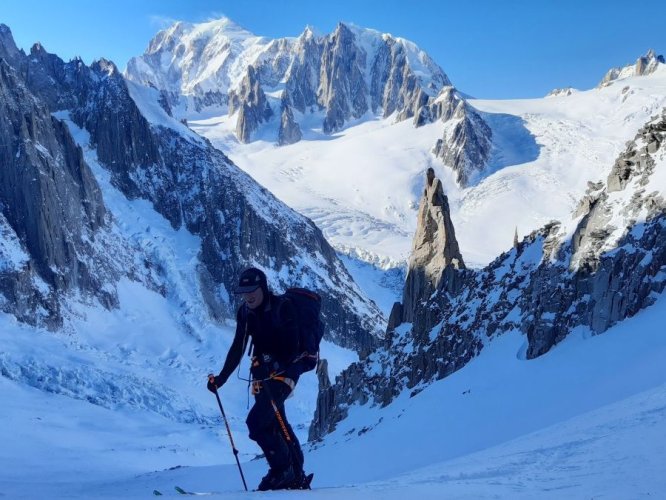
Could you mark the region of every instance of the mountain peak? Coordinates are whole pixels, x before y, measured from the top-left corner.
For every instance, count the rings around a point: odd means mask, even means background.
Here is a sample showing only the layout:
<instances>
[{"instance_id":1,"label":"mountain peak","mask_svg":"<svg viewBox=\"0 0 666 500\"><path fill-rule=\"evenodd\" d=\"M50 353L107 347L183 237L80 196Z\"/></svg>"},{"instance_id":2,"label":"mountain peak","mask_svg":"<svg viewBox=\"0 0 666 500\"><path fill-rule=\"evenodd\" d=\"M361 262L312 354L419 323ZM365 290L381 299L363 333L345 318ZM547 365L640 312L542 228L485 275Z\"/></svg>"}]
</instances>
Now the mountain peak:
<instances>
[{"instance_id":1,"label":"mountain peak","mask_svg":"<svg viewBox=\"0 0 666 500\"><path fill-rule=\"evenodd\" d=\"M598 86L603 87L610 85L615 81L634 76L643 76L651 74L657 69L660 64L664 64L666 61L663 55L657 55L654 49L649 49L644 56L639 57L634 64L630 64L622 67L611 68L606 74Z\"/></svg>"},{"instance_id":2,"label":"mountain peak","mask_svg":"<svg viewBox=\"0 0 666 500\"><path fill-rule=\"evenodd\" d=\"M109 77L117 77L121 75L116 65L112 61L102 58L92 63L91 69L98 71L103 74Z\"/></svg>"},{"instance_id":3,"label":"mountain peak","mask_svg":"<svg viewBox=\"0 0 666 500\"><path fill-rule=\"evenodd\" d=\"M31 55L46 54L49 52L45 49L45 47L39 42L35 42L32 46L30 51Z\"/></svg>"},{"instance_id":4,"label":"mountain peak","mask_svg":"<svg viewBox=\"0 0 666 500\"><path fill-rule=\"evenodd\" d=\"M319 35L308 25L297 38L269 39L253 35L226 17L194 25L178 23L161 32L152 40L148 51L130 60L125 73L128 79L169 92L170 107L184 118L198 116L207 109L232 115L245 104L248 111L253 107L242 100L251 96L247 89L253 89L257 96L264 94L261 110L272 109L255 116L264 118L269 116L282 117L284 105L293 105L295 110L302 113L327 110L322 130L326 133L338 130L351 120L359 119L368 111L387 117L396 111L400 120L413 117L450 82L440 67L413 42L349 23L340 21L332 33ZM259 124L250 120L248 130L255 131ZM278 82L285 82L284 92L276 92ZM286 113L284 124L291 123ZM251 141L251 132L243 136ZM247 85L246 76L252 83Z\"/></svg>"},{"instance_id":5,"label":"mountain peak","mask_svg":"<svg viewBox=\"0 0 666 500\"><path fill-rule=\"evenodd\" d=\"M15 57L19 52L19 50L16 45L11 31L7 25L0 23L0 57L11 59Z\"/></svg>"},{"instance_id":6,"label":"mountain peak","mask_svg":"<svg viewBox=\"0 0 666 500\"><path fill-rule=\"evenodd\" d=\"M223 17L211 20L198 24L194 25L193 34L203 34L207 33L213 35L221 35L231 37L253 37L255 35L233 21L227 17Z\"/></svg>"},{"instance_id":7,"label":"mountain peak","mask_svg":"<svg viewBox=\"0 0 666 500\"><path fill-rule=\"evenodd\" d=\"M299 39L306 40L308 40L313 39L317 37L315 30L312 26L308 25L304 28L304 30L299 37Z\"/></svg>"}]
</instances>

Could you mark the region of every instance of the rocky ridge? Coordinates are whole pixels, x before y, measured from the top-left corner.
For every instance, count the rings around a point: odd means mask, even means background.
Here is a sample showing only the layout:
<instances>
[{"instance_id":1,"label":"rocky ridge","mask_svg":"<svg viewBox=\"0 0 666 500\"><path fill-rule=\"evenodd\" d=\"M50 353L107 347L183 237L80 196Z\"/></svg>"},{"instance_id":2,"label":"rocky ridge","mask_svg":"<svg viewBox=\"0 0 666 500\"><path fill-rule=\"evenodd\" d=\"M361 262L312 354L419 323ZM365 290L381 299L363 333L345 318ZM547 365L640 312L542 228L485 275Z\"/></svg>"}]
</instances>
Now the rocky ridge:
<instances>
[{"instance_id":1,"label":"rocky ridge","mask_svg":"<svg viewBox=\"0 0 666 500\"><path fill-rule=\"evenodd\" d=\"M527 337L522 357L528 359L543 355L574 330L596 335L653 303L666 286L666 152L663 145L666 138L666 114L666 109L641 129L617 160L607 180L591 184L571 221L566 223L554 221L528 236L485 268L477 272L462 269L450 278L444 274L436 294L414 305L413 322L400 324L393 315L385 342L366 359L349 367L331 384L326 385L327 375L320 372L321 393L310 433L310 439L318 439L335 428L336 423L345 417L350 406L356 404L387 405L406 390L413 396L433 381L443 378L459 369L480 353L493 337L509 331L520 331Z\"/></svg>"},{"instance_id":2,"label":"rocky ridge","mask_svg":"<svg viewBox=\"0 0 666 500\"><path fill-rule=\"evenodd\" d=\"M545 97L564 97L572 95L578 92L578 90L571 87L566 87L564 88L556 88L549 92Z\"/></svg>"}]
</instances>

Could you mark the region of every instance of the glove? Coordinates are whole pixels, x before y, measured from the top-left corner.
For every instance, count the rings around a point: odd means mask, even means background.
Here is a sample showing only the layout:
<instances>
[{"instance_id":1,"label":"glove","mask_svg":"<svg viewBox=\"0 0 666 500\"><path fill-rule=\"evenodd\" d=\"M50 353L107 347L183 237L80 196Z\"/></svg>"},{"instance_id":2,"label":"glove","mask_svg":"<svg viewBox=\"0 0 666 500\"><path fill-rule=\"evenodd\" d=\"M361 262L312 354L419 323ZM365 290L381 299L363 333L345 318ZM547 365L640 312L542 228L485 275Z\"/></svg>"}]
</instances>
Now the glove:
<instances>
[{"instance_id":1,"label":"glove","mask_svg":"<svg viewBox=\"0 0 666 500\"><path fill-rule=\"evenodd\" d=\"M212 375L214 374L209 374L208 377L207 389L213 393L216 393L218 388L222 387L224 383L220 375L216 376Z\"/></svg>"}]
</instances>

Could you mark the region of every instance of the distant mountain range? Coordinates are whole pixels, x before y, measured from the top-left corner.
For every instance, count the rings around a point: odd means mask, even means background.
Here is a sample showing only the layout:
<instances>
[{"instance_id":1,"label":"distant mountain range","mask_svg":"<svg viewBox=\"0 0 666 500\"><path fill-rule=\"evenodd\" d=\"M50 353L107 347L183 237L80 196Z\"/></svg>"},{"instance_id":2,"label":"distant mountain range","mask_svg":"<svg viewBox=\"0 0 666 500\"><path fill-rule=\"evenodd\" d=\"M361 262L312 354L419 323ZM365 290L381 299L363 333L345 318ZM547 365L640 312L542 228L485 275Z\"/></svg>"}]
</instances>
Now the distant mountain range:
<instances>
[{"instance_id":1,"label":"distant mountain range","mask_svg":"<svg viewBox=\"0 0 666 500\"><path fill-rule=\"evenodd\" d=\"M340 23L330 35L316 36L309 27L298 37L271 40L253 35L226 18L206 23L194 24L179 22L155 35L144 54L129 61L126 72L127 79L159 89L176 117L188 119L227 114L234 117L236 138L243 143L252 142L262 124L268 124L271 140L279 145L294 144L313 126L327 134L334 133L360 120L376 116L400 121L411 119L416 127L438 120L451 123L454 131L433 145L435 155L456 171L459 183L466 185L472 176L485 168L490 151L490 129L454 88L443 70L423 51L411 42L372 30Z\"/></svg>"}]
</instances>

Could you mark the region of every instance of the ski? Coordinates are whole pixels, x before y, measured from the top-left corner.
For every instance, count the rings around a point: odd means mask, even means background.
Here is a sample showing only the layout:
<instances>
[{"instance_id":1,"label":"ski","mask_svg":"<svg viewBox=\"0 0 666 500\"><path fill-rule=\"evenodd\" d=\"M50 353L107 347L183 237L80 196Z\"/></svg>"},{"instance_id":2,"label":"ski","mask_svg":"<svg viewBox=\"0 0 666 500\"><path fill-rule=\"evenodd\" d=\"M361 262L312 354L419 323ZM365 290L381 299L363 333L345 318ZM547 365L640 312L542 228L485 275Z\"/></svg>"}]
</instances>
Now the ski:
<instances>
[{"instance_id":1,"label":"ski","mask_svg":"<svg viewBox=\"0 0 666 500\"><path fill-rule=\"evenodd\" d=\"M186 490L179 486L174 486L175 491L182 495L201 496L210 496L216 494L212 492L198 492L190 491ZM310 486L314 476L313 472L304 476L303 481L300 486L287 489L302 490L308 490L312 488ZM162 493L157 490L153 490L153 494L157 496L162 496Z\"/></svg>"},{"instance_id":2,"label":"ski","mask_svg":"<svg viewBox=\"0 0 666 500\"><path fill-rule=\"evenodd\" d=\"M208 496L213 495L216 493L210 492L197 492L189 491L185 490L179 486L174 486L175 489L179 494L184 495L204 496Z\"/></svg>"}]
</instances>

